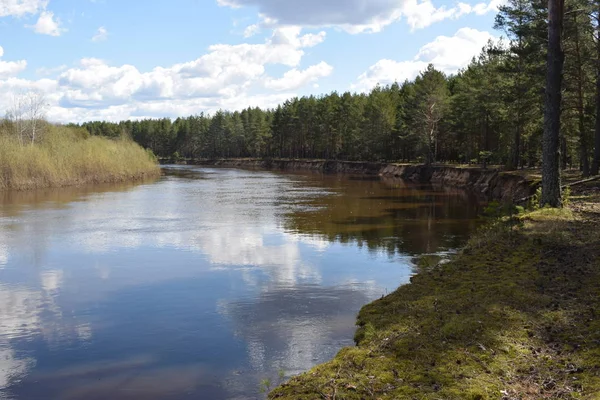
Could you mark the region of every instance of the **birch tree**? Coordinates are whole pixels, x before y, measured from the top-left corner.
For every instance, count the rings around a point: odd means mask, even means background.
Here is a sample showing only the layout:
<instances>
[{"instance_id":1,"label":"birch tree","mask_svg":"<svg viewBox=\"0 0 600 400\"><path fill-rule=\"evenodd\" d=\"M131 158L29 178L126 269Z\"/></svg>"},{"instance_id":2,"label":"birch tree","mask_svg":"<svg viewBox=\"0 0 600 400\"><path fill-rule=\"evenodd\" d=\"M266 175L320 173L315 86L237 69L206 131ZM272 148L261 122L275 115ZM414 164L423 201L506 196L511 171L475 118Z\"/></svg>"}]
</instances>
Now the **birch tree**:
<instances>
[{"instance_id":1,"label":"birch tree","mask_svg":"<svg viewBox=\"0 0 600 400\"><path fill-rule=\"evenodd\" d=\"M45 117L46 103L45 97L40 92L34 91L24 92L15 95L9 108L6 117L12 124L13 133L18 139L21 145L28 143L33 145L41 133Z\"/></svg>"}]
</instances>

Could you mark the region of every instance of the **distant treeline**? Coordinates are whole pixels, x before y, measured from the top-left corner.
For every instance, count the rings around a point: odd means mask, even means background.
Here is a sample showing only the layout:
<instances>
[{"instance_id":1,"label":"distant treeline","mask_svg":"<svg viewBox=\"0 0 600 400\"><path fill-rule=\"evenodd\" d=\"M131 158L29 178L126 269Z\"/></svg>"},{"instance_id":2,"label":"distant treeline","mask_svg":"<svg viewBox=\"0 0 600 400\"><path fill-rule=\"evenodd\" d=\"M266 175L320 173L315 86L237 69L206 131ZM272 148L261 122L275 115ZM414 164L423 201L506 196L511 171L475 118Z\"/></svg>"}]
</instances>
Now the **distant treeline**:
<instances>
[{"instance_id":1,"label":"distant treeline","mask_svg":"<svg viewBox=\"0 0 600 400\"><path fill-rule=\"evenodd\" d=\"M117 136L126 134L161 157L179 156L194 158L246 157L319 158L353 160L491 162L515 168L540 165L543 124L547 31L547 1L510 0L497 14L495 27L504 32L508 39L506 43L489 43L469 66L455 75L447 76L431 65L414 80L375 88L368 94L347 92L290 99L274 109L249 108L240 112L219 111L213 115L200 114L186 118L125 121L119 123L91 122L82 125L93 135ZM596 164L600 153L600 124L596 123L598 117L596 84L599 76L600 45L597 40L600 17L597 2L585 0L567 0L563 44L566 58L563 85L563 112L561 136L562 168L569 164L579 166L586 176L590 171L596 148Z\"/></svg>"}]
</instances>

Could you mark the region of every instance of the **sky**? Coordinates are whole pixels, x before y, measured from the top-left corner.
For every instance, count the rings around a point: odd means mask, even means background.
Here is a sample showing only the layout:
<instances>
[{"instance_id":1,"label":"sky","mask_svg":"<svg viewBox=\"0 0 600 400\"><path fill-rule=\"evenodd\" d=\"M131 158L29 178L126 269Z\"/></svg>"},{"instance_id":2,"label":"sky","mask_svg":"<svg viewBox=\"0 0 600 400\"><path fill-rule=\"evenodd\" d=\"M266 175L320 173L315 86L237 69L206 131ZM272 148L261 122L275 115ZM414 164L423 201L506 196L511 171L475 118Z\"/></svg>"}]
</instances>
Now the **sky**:
<instances>
[{"instance_id":1,"label":"sky","mask_svg":"<svg viewBox=\"0 0 600 400\"><path fill-rule=\"evenodd\" d=\"M4 114L14 103L16 97L33 92L44 95L47 120L63 123L96 120L116 121L130 119L188 116L202 112L213 113L219 110L240 110L249 106L269 108L295 96L318 95L336 91L367 92L375 86L413 79L430 63L449 75L465 67L489 40L497 40L501 33L492 28L498 6L505 0L244 0L0 0L0 114Z\"/></svg>"}]
</instances>

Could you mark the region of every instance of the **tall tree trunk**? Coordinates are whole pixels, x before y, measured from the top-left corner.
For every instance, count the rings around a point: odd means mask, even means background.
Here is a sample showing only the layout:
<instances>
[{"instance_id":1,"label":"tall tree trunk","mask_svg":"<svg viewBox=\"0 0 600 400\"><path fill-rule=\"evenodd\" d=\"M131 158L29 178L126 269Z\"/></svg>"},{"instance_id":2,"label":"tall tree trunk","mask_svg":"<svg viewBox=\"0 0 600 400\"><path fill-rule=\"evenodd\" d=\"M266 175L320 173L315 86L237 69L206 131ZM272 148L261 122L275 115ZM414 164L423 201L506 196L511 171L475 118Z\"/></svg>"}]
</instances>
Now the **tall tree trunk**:
<instances>
[{"instance_id":1,"label":"tall tree trunk","mask_svg":"<svg viewBox=\"0 0 600 400\"><path fill-rule=\"evenodd\" d=\"M596 18L597 35L596 39L597 53L597 61L596 92L596 110L595 133L595 145L594 156L591 171L591 175L598 175L600 164L600 1L597 1Z\"/></svg>"},{"instance_id":2,"label":"tall tree trunk","mask_svg":"<svg viewBox=\"0 0 600 400\"><path fill-rule=\"evenodd\" d=\"M585 112L584 108L583 69L583 61L581 55L579 36L579 31L580 27L577 23L577 13L573 13L575 32L575 50L577 66L577 101L578 123L581 158L581 168L583 177L588 177L590 172L589 170L588 153L587 134L585 131Z\"/></svg>"},{"instance_id":3,"label":"tall tree trunk","mask_svg":"<svg viewBox=\"0 0 600 400\"><path fill-rule=\"evenodd\" d=\"M562 170L566 170L568 166L567 149L567 142L566 138L564 134L562 134L560 139L561 145L561 156L562 154L561 161L561 168Z\"/></svg>"},{"instance_id":4,"label":"tall tree trunk","mask_svg":"<svg viewBox=\"0 0 600 400\"><path fill-rule=\"evenodd\" d=\"M518 57L519 57L517 73L517 115L515 137L514 135L513 151L510 169L519 169L521 164L522 142L522 125L523 107L522 103L525 95L526 89L524 88L523 79L524 70L523 65L523 55L519 53ZM520 34L518 41L518 48L523 50L523 38Z\"/></svg>"},{"instance_id":5,"label":"tall tree trunk","mask_svg":"<svg viewBox=\"0 0 600 400\"><path fill-rule=\"evenodd\" d=\"M521 124L520 111L517 111L517 125L515 131L513 146L511 158L510 162L507 169L514 170L518 169L520 165L521 143Z\"/></svg>"},{"instance_id":6,"label":"tall tree trunk","mask_svg":"<svg viewBox=\"0 0 600 400\"><path fill-rule=\"evenodd\" d=\"M559 166L560 154L559 140L560 136L560 116L562 76L564 61L564 55L561 42L564 12L564 0L548 0L548 20L549 24L548 35L548 49L544 122L543 158L542 175L542 195L541 206L561 207L561 197L560 174Z\"/></svg>"}]
</instances>

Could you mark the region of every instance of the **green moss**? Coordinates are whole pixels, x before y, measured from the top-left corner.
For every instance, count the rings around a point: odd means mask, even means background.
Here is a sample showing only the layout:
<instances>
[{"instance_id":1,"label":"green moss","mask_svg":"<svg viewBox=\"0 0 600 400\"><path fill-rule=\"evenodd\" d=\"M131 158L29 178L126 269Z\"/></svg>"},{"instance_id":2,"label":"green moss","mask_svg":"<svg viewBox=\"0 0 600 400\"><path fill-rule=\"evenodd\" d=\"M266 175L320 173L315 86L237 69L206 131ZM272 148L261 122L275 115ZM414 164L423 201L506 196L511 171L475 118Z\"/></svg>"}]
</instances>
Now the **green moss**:
<instances>
[{"instance_id":1,"label":"green moss","mask_svg":"<svg viewBox=\"0 0 600 400\"><path fill-rule=\"evenodd\" d=\"M291 380L273 391L269 398L294 399L540 399L600 399L600 323L597 318L600 307L600 236L598 232L598 214L581 213L581 204L574 201L576 211L542 209L519 217L523 224L506 221L493 223L474 236L465 250L450 262L424 268L410 282L390 295L365 306L358 315L357 347L343 349L333 360Z\"/></svg>"},{"instance_id":2,"label":"green moss","mask_svg":"<svg viewBox=\"0 0 600 400\"><path fill-rule=\"evenodd\" d=\"M528 220L542 221L547 220L554 221L558 220L569 221L574 219L574 215L572 211L568 208L558 209L554 208L546 207L531 212L524 215L522 218Z\"/></svg>"}]
</instances>

